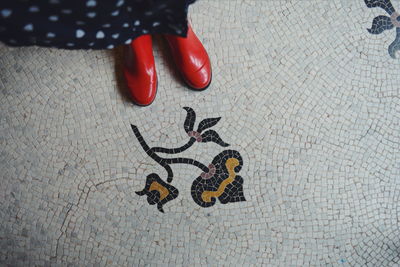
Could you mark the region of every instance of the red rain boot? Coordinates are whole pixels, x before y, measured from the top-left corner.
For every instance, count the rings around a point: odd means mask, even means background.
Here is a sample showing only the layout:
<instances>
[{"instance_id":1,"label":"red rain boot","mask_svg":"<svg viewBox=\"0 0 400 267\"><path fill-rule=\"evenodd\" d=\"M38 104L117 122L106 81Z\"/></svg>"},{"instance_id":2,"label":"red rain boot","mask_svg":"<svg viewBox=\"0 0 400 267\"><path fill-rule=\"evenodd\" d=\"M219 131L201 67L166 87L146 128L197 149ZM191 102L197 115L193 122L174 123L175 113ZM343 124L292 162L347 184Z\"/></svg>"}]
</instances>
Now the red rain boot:
<instances>
[{"instance_id":1,"label":"red rain boot","mask_svg":"<svg viewBox=\"0 0 400 267\"><path fill-rule=\"evenodd\" d=\"M164 35L172 52L172 55L177 66L183 78L189 87L195 90L203 90L207 89L211 82L212 75L210 59L204 47L193 31L190 25L189 26L188 33L186 38L170 35Z\"/></svg>"},{"instance_id":2,"label":"red rain boot","mask_svg":"<svg viewBox=\"0 0 400 267\"><path fill-rule=\"evenodd\" d=\"M126 57L125 56L124 76L132 99L137 105L144 106L150 105L154 101L157 90L157 77L152 47L152 37L149 35L142 35L132 41L125 53Z\"/></svg>"}]
</instances>

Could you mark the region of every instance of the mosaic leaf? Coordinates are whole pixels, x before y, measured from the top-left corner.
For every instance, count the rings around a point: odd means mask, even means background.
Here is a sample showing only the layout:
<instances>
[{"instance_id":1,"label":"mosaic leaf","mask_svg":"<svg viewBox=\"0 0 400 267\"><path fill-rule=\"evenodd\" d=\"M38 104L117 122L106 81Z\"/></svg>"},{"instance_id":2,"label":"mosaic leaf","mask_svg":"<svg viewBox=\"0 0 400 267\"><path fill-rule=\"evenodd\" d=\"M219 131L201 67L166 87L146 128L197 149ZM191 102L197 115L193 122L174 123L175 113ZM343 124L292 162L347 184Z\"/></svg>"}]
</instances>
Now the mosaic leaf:
<instances>
[{"instance_id":1,"label":"mosaic leaf","mask_svg":"<svg viewBox=\"0 0 400 267\"><path fill-rule=\"evenodd\" d=\"M389 14L391 15L395 10L393 6L390 1L391 0L364 0L368 8L379 7L383 9Z\"/></svg>"},{"instance_id":2,"label":"mosaic leaf","mask_svg":"<svg viewBox=\"0 0 400 267\"><path fill-rule=\"evenodd\" d=\"M202 131L211 127L217 124L221 118L222 117L217 117L219 118L209 118L205 119L200 122L198 127L197 132L201 133Z\"/></svg>"},{"instance_id":3,"label":"mosaic leaf","mask_svg":"<svg viewBox=\"0 0 400 267\"><path fill-rule=\"evenodd\" d=\"M366 29L372 34L378 34L382 33L385 30L392 29L394 26L391 21L390 17L389 17L381 15L374 18L373 21L371 29Z\"/></svg>"},{"instance_id":4,"label":"mosaic leaf","mask_svg":"<svg viewBox=\"0 0 400 267\"><path fill-rule=\"evenodd\" d=\"M196 120L196 116L195 112L192 108L188 107L184 107L184 108L187 112L187 115L184 124L184 128L187 133L191 131L193 131L195 120Z\"/></svg>"},{"instance_id":5,"label":"mosaic leaf","mask_svg":"<svg viewBox=\"0 0 400 267\"><path fill-rule=\"evenodd\" d=\"M400 28L396 28L396 37L394 41L389 45L388 51L390 55L392 58L396 58L396 52L400 50Z\"/></svg>"},{"instance_id":6,"label":"mosaic leaf","mask_svg":"<svg viewBox=\"0 0 400 267\"><path fill-rule=\"evenodd\" d=\"M213 130L209 130L207 131L201 135L202 139L202 142L206 143L207 142L213 142L220 145L221 146L226 147L230 145L226 143L222 140L217 132Z\"/></svg>"}]
</instances>

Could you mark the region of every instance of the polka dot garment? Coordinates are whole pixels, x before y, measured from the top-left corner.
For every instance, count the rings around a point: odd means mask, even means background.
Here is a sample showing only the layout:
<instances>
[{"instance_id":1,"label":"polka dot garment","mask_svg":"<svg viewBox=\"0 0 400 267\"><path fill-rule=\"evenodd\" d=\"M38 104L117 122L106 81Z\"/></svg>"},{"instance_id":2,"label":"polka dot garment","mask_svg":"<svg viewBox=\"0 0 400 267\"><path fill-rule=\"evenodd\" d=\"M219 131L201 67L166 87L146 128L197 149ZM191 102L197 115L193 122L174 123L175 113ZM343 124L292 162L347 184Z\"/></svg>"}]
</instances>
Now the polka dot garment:
<instances>
[{"instance_id":1,"label":"polka dot garment","mask_svg":"<svg viewBox=\"0 0 400 267\"><path fill-rule=\"evenodd\" d=\"M25 46L34 45L70 49L110 49L122 44L128 44L137 37L144 34L169 34L185 36L187 32L187 11L189 4L193 3L193 0L71 0L1 0L0 5L0 41L10 46Z\"/></svg>"}]
</instances>

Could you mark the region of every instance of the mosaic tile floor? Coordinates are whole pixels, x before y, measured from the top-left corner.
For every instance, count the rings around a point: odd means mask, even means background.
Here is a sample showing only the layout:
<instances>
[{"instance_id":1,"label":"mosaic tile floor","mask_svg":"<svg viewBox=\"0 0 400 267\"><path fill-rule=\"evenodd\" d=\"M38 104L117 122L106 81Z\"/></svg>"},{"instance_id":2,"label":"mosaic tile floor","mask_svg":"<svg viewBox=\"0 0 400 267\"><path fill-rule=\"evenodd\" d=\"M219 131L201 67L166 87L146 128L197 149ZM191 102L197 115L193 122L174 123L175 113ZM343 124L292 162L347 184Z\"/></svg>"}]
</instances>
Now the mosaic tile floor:
<instances>
[{"instance_id":1,"label":"mosaic tile floor","mask_svg":"<svg viewBox=\"0 0 400 267\"><path fill-rule=\"evenodd\" d=\"M194 92L186 89L178 77L160 40L154 45L160 84L157 98L150 107L135 107L127 100L120 71L121 65L121 50L97 51L71 51L36 48L14 49L0 46L0 180L0 266L287 266L329 265L362 266L397 266L400 262L400 65L398 13L400 0L372 1L356 0L310 1L203 0L192 6L190 16L195 29L209 51L213 66L213 83L206 92Z\"/></svg>"}]
</instances>

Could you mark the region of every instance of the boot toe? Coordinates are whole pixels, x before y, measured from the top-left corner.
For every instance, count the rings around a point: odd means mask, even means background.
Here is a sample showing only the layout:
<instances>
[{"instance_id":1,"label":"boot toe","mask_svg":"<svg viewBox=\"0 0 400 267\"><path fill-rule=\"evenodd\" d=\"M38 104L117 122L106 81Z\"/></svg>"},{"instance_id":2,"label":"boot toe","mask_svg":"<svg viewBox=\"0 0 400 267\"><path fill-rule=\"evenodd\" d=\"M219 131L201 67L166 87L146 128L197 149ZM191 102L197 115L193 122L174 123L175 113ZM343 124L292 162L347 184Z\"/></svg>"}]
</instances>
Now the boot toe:
<instances>
[{"instance_id":1,"label":"boot toe","mask_svg":"<svg viewBox=\"0 0 400 267\"><path fill-rule=\"evenodd\" d=\"M154 85L150 90L146 89L140 88L134 90L130 90L131 96L132 101L137 105L142 106L146 106L150 105L154 101L156 94L156 85ZM143 92L145 93L140 93Z\"/></svg>"},{"instance_id":2,"label":"boot toe","mask_svg":"<svg viewBox=\"0 0 400 267\"><path fill-rule=\"evenodd\" d=\"M211 81L211 65L209 60L207 60L205 64L197 71L193 73L189 73L185 75L184 76L186 82L192 89L197 90L203 90L207 88L210 85Z\"/></svg>"},{"instance_id":3,"label":"boot toe","mask_svg":"<svg viewBox=\"0 0 400 267\"><path fill-rule=\"evenodd\" d=\"M157 79L155 75L149 77L145 75L141 75L139 76L131 74L127 68L124 72L127 85L132 101L136 104L142 106L146 106L151 104L154 100L156 96L157 88Z\"/></svg>"}]
</instances>

